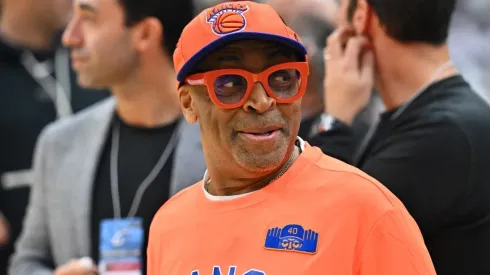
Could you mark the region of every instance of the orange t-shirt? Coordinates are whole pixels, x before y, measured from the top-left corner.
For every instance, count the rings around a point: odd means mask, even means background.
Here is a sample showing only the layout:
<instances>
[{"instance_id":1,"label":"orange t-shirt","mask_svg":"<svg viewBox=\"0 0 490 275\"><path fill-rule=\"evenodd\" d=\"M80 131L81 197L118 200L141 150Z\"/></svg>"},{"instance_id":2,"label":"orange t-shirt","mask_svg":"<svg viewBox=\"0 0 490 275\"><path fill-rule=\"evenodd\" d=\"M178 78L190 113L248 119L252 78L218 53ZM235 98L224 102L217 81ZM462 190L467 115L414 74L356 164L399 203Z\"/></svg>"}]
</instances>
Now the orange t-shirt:
<instances>
[{"instance_id":1,"label":"orange t-shirt","mask_svg":"<svg viewBox=\"0 0 490 275\"><path fill-rule=\"evenodd\" d=\"M354 274L371 275L428 275L436 274L421 234L415 222L398 199L378 182L357 169L323 154L318 148L307 146L304 151L284 175L261 190L230 200L213 201L206 197L201 182L182 191L169 200L157 213L151 225L148 249L148 275L323 275L327 274L340 275Z\"/></svg>"}]
</instances>

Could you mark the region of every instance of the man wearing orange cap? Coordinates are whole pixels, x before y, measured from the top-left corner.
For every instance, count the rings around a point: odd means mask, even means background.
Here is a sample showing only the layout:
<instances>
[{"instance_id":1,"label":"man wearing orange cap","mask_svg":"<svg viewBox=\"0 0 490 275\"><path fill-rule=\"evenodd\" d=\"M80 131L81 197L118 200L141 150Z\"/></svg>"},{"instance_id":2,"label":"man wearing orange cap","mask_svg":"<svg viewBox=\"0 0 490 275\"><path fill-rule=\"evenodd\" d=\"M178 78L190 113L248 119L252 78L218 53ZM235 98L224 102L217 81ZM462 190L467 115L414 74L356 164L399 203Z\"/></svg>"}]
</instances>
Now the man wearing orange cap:
<instances>
[{"instance_id":1,"label":"man wearing orange cap","mask_svg":"<svg viewBox=\"0 0 490 275\"><path fill-rule=\"evenodd\" d=\"M202 181L182 191L167 202L156 215L151 225L148 249L148 275L229 275L298 274L318 275L323 274L404 275L414 274L433 275L435 271L418 227L399 200L378 182L357 169L325 155L317 148L311 147L298 137L301 99L307 85L308 67L305 50L298 37L269 5L242 1L221 4L202 12L188 24L181 35L174 57L179 87L178 91L182 109L187 121L193 123L200 121L203 149L208 169Z\"/></svg>"}]
</instances>

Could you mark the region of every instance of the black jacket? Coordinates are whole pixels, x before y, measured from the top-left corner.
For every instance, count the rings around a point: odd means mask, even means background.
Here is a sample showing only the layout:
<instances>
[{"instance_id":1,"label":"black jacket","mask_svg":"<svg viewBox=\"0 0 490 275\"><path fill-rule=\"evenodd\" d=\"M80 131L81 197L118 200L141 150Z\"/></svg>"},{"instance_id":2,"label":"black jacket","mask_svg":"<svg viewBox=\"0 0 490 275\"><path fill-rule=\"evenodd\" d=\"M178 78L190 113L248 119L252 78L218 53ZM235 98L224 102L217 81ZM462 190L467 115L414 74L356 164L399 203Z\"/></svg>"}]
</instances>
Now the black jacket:
<instances>
[{"instance_id":1,"label":"black jacket","mask_svg":"<svg viewBox=\"0 0 490 275\"><path fill-rule=\"evenodd\" d=\"M0 131L1 135L0 148L0 174L1 178L0 193L0 212L4 213L10 224L12 234L10 244L6 247L0 248L0 274L6 274L5 269L9 255L12 253L13 243L17 238L20 232L29 194L29 185L28 173L17 172L30 169L32 160L33 151L37 137L43 127L57 118L57 112L52 98L46 93L46 89L55 95L58 90L58 109L67 110L71 109L75 112L107 96L107 91L90 91L79 88L76 84L76 77L70 67L69 54L67 50L60 48L56 51L38 52L33 52L0 39ZM67 90L71 90L70 97L70 106L63 106L63 101L61 97ZM46 77L43 72L33 67L45 65L48 73L52 71L51 76ZM55 77L61 88L51 87L54 82Z\"/></svg>"},{"instance_id":2,"label":"black jacket","mask_svg":"<svg viewBox=\"0 0 490 275\"><path fill-rule=\"evenodd\" d=\"M438 275L483 275L490 274L490 262L488 258L490 254L490 109L487 103L476 94L461 76L455 76L433 84L419 96L395 120L391 117L397 110L382 114L377 128L364 151L355 162L354 157L359 149L353 144L360 144L351 128L340 123L332 131L324 132L309 142L318 146L326 153L338 157L347 162L352 163L384 184L403 202L420 227L432 258Z\"/></svg>"}]
</instances>

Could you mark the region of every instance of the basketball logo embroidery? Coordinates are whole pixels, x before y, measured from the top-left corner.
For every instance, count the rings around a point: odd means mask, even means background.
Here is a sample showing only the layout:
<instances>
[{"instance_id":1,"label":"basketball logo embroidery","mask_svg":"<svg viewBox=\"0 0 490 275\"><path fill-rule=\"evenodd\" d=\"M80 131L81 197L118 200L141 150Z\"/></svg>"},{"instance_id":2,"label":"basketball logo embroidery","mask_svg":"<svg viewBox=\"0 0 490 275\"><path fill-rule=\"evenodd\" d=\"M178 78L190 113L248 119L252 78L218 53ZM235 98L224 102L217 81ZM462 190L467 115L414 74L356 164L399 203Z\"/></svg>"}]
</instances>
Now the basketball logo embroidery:
<instances>
[{"instance_id":1,"label":"basketball logo embroidery","mask_svg":"<svg viewBox=\"0 0 490 275\"><path fill-rule=\"evenodd\" d=\"M246 17L242 14L248 11L248 6L240 3L226 3L224 4L218 5L208 11L206 21L211 24L211 28L214 33L218 35L225 35L241 31L245 28L246 24Z\"/></svg>"}]
</instances>

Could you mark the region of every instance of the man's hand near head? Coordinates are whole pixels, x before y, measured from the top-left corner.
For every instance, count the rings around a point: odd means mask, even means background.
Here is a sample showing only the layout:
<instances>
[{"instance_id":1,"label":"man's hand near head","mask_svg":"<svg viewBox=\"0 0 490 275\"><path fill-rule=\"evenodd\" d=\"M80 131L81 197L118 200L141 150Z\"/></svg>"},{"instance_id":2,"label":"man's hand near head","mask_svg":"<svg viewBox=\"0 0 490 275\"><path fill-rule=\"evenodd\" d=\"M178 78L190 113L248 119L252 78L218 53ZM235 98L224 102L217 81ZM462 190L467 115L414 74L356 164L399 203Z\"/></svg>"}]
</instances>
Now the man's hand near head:
<instances>
[{"instance_id":1,"label":"man's hand near head","mask_svg":"<svg viewBox=\"0 0 490 275\"><path fill-rule=\"evenodd\" d=\"M368 105L374 86L374 74L375 70L374 55L370 48L368 38L356 34L352 28L339 28L331 34L327 40L327 47L324 53L326 63L325 66L325 101L326 111L335 118L349 125L353 122L354 118Z\"/></svg>"}]
</instances>

